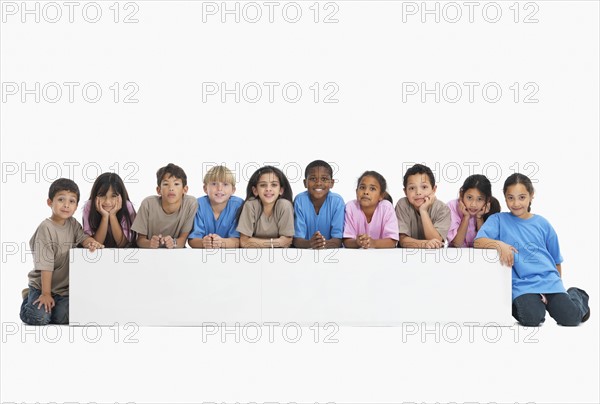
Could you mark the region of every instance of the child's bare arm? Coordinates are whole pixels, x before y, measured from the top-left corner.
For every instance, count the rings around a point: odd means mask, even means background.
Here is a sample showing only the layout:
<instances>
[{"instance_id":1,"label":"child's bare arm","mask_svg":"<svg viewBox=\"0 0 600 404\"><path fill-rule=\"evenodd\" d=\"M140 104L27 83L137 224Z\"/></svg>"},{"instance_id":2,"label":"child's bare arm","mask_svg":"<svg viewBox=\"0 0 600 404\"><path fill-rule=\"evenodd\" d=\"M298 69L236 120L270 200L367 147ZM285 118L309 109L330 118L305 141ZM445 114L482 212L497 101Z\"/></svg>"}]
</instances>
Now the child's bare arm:
<instances>
[{"instance_id":1,"label":"child's bare arm","mask_svg":"<svg viewBox=\"0 0 600 404\"><path fill-rule=\"evenodd\" d=\"M55 306L55 302L51 295L51 286L53 271L45 271L41 270L41 294L38 299L33 302L33 305L38 304L38 309L44 306L46 312L50 313L52 308Z\"/></svg>"},{"instance_id":2,"label":"child's bare arm","mask_svg":"<svg viewBox=\"0 0 600 404\"><path fill-rule=\"evenodd\" d=\"M150 239L148 239L146 235L140 234L138 234L137 239L137 243L138 247L143 248L158 248L160 244L160 236L155 235Z\"/></svg>"},{"instance_id":3,"label":"child's bare arm","mask_svg":"<svg viewBox=\"0 0 600 404\"><path fill-rule=\"evenodd\" d=\"M441 240L437 239L425 240L421 240L410 237L405 234L399 234L399 240L400 246L403 248L441 248L445 245Z\"/></svg>"},{"instance_id":4,"label":"child's bare arm","mask_svg":"<svg viewBox=\"0 0 600 404\"><path fill-rule=\"evenodd\" d=\"M477 238L474 242L474 248L491 249L496 249L500 255L500 260L501 264L507 266L512 267L514 263L514 253L518 253L518 250L513 246L498 240L491 239L487 238Z\"/></svg>"},{"instance_id":5,"label":"child's bare arm","mask_svg":"<svg viewBox=\"0 0 600 404\"><path fill-rule=\"evenodd\" d=\"M291 246L293 238L285 236L281 236L277 238L263 238L251 237L240 233L240 244L242 248L283 248Z\"/></svg>"},{"instance_id":6,"label":"child's bare arm","mask_svg":"<svg viewBox=\"0 0 600 404\"><path fill-rule=\"evenodd\" d=\"M390 238L386 238L382 239L371 239L370 246L372 248L380 249L387 248L395 248L397 245L397 241Z\"/></svg>"}]
</instances>

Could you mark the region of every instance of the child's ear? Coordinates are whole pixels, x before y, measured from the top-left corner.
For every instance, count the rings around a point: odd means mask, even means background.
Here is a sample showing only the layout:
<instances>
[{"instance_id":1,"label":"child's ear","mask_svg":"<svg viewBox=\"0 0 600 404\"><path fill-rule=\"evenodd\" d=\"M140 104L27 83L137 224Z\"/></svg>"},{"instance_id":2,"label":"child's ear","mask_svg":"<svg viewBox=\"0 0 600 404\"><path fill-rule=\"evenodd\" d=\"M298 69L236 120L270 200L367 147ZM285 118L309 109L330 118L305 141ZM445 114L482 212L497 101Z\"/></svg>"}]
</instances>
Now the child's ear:
<instances>
[{"instance_id":1,"label":"child's ear","mask_svg":"<svg viewBox=\"0 0 600 404\"><path fill-rule=\"evenodd\" d=\"M407 196L406 188L403 188L403 193L404 191L405 196Z\"/></svg>"},{"instance_id":2,"label":"child's ear","mask_svg":"<svg viewBox=\"0 0 600 404\"><path fill-rule=\"evenodd\" d=\"M258 195L256 187L253 186L252 188L252 192L254 196L255 197L259 196Z\"/></svg>"},{"instance_id":3,"label":"child's ear","mask_svg":"<svg viewBox=\"0 0 600 404\"><path fill-rule=\"evenodd\" d=\"M307 187L308 189L307 185L307 182L305 178L303 181L303 184L306 189Z\"/></svg>"},{"instance_id":4,"label":"child's ear","mask_svg":"<svg viewBox=\"0 0 600 404\"><path fill-rule=\"evenodd\" d=\"M183 187L183 193L186 194L187 194L188 190L188 186L186 185L187 186Z\"/></svg>"},{"instance_id":5,"label":"child's ear","mask_svg":"<svg viewBox=\"0 0 600 404\"><path fill-rule=\"evenodd\" d=\"M437 185L436 185L432 188L434 193L437 191Z\"/></svg>"},{"instance_id":6,"label":"child's ear","mask_svg":"<svg viewBox=\"0 0 600 404\"><path fill-rule=\"evenodd\" d=\"M158 185L156 189L158 195L160 195L161 194L160 189L160 188Z\"/></svg>"},{"instance_id":7,"label":"child's ear","mask_svg":"<svg viewBox=\"0 0 600 404\"><path fill-rule=\"evenodd\" d=\"M333 188L336 181L336 180L332 178L330 184L331 182L330 188Z\"/></svg>"},{"instance_id":8,"label":"child's ear","mask_svg":"<svg viewBox=\"0 0 600 404\"><path fill-rule=\"evenodd\" d=\"M234 186L232 186L232 194L234 194L236 190L236 187Z\"/></svg>"},{"instance_id":9,"label":"child's ear","mask_svg":"<svg viewBox=\"0 0 600 404\"><path fill-rule=\"evenodd\" d=\"M47 204L50 208L52 205L52 199L48 198L47 200Z\"/></svg>"},{"instance_id":10,"label":"child's ear","mask_svg":"<svg viewBox=\"0 0 600 404\"><path fill-rule=\"evenodd\" d=\"M209 193L207 191L207 186L205 183L203 186L203 190L205 193Z\"/></svg>"},{"instance_id":11,"label":"child's ear","mask_svg":"<svg viewBox=\"0 0 600 404\"><path fill-rule=\"evenodd\" d=\"M284 188L280 188L279 194L280 196L283 195L284 191Z\"/></svg>"}]
</instances>

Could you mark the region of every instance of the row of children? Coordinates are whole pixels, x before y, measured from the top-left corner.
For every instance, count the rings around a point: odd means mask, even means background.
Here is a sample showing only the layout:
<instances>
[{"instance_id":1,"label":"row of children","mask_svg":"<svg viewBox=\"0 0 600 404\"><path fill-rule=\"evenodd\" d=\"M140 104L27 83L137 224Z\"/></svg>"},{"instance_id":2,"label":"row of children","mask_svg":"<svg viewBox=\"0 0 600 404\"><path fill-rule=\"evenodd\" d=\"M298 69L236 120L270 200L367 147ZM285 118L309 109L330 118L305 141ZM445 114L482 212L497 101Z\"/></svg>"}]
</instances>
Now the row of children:
<instances>
[{"instance_id":1,"label":"row of children","mask_svg":"<svg viewBox=\"0 0 600 404\"><path fill-rule=\"evenodd\" d=\"M565 291L560 278L561 257L555 232L546 219L530 213L533 185L523 174L512 174L504 183L504 194L510 213L493 214L500 211L499 203L492 197L490 181L483 175L469 176L461 188L460 197L447 205L435 198L436 186L432 170L419 163L408 169L403 178L405 197L399 200L394 210L384 177L374 171L365 171L358 180L355 199L345 204L341 196L329 191L335 184L332 167L320 159L306 166L304 184L307 190L292 200L291 186L282 171L269 165L258 169L248 181L245 201L235 195L235 176L224 166L213 167L204 177L205 196L197 199L187 194L187 177L183 169L171 163L157 171L157 195L144 198L137 213L118 174L106 173L99 176L83 209L83 227L72 217L79 201L79 190L73 181L65 179L56 180L50 187L48 204L52 209L52 217L41 224L30 241L35 261L34 269L29 274L29 288L24 290L21 317L27 324L68 323L68 249L75 244L90 249L136 245L142 248L182 248L186 243L195 248L268 247L329 248L393 248L397 246L415 248L441 248L448 239L453 247L497 248L502 263L513 268L513 315L524 325L538 325L543 321L546 307L559 324L575 325L589 317L588 295L576 287ZM535 243L543 259L533 263L513 257L519 252L516 247ZM535 295L544 306L534 305ZM44 248L52 248L52 254L43 252ZM528 296L525 304L520 304L524 296Z\"/></svg>"}]
</instances>

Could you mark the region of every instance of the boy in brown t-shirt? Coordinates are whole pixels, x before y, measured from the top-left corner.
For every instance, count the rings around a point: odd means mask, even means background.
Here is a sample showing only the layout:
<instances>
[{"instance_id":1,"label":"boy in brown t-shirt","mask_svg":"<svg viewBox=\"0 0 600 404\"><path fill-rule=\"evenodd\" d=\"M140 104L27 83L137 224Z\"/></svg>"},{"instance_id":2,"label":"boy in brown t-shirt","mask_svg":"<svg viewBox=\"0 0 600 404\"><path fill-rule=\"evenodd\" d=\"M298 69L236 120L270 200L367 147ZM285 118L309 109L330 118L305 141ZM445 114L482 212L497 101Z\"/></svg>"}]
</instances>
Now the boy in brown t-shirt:
<instances>
[{"instance_id":1,"label":"boy in brown t-shirt","mask_svg":"<svg viewBox=\"0 0 600 404\"><path fill-rule=\"evenodd\" d=\"M137 232L137 245L141 248L181 248L185 247L186 240L193 227L194 218L198 207L196 198L188 194L187 177L183 169L171 163L157 171L157 195L149 196L143 200L138 211L132 227L133 231Z\"/></svg>"},{"instance_id":2,"label":"boy in brown t-shirt","mask_svg":"<svg viewBox=\"0 0 600 404\"><path fill-rule=\"evenodd\" d=\"M30 247L33 253L34 261L34 269L29 272L29 288L22 291L23 301L20 312L20 317L23 322L30 325L69 324L69 250L79 244L91 251L104 247L93 238L85 234L79 222L72 217L77 207L80 197L78 186L70 179L60 178L51 184L49 191L47 203L52 211L51 217L43 221L36 230L30 241Z\"/></svg>"}]
</instances>

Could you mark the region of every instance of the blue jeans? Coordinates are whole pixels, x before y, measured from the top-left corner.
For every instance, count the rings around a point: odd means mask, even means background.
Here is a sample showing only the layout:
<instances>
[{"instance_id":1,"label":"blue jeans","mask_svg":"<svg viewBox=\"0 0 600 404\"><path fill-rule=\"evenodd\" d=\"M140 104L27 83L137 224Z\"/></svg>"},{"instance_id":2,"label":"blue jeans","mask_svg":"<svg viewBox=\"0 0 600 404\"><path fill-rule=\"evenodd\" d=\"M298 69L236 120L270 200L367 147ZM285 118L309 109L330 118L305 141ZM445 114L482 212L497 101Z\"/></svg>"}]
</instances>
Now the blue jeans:
<instances>
[{"instance_id":1,"label":"blue jeans","mask_svg":"<svg viewBox=\"0 0 600 404\"><path fill-rule=\"evenodd\" d=\"M52 294L55 304L50 313L47 313L45 306L41 306L38 310L39 303L33 304L41 295L41 291L35 288L30 286L28 295L23 301L20 311L20 317L23 322L30 325L64 324L69 324L69 296L61 296L56 294Z\"/></svg>"},{"instance_id":2,"label":"blue jeans","mask_svg":"<svg viewBox=\"0 0 600 404\"><path fill-rule=\"evenodd\" d=\"M531 327L538 326L545 321L545 312L547 310L551 317L555 319L558 324L564 326L577 326L582 322L582 318L589 312L588 302L589 298L588 294L584 290L573 287L567 290L567 293L559 293L545 294L547 301L546 305L542 300L541 295L537 293L531 294L524 294L514 299L512 306L513 317L518 320L521 325Z\"/></svg>"}]
</instances>

